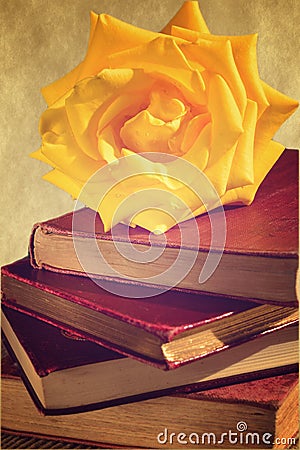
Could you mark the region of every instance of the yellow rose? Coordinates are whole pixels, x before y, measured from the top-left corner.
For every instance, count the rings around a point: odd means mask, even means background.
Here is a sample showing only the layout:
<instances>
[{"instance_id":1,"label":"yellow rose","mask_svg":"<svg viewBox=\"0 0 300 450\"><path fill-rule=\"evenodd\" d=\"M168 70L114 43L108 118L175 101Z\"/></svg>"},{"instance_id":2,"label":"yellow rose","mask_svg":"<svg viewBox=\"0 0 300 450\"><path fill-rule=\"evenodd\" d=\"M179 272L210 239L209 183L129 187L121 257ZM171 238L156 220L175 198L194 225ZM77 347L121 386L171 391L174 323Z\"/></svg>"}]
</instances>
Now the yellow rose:
<instances>
[{"instance_id":1,"label":"yellow rose","mask_svg":"<svg viewBox=\"0 0 300 450\"><path fill-rule=\"evenodd\" d=\"M156 168L142 153L168 153L191 163L204 173L213 185L223 204L236 203L251 204L260 184L285 148L272 140L274 133L298 106L296 102L273 89L261 80L258 73L256 55L256 35L236 36L217 36L210 34L201 14L197 1L187 1L160 34L132 26L107 15L91 13L91 28L88 49L84 61L66 76L42 90L49 107L41 117L40 128L43 146L33 156L51 165L54 169L44 178L78 198L83 187L96 171L122 157L134 154L141 156L141 175L117 184L99 206L93 199L85 198L86 204L99 212L106 230L110 230L115 210L123 199L137 190L153 187L172 192L188 205L194 217L206 211L200 199L189 191L188 187L167 179L168 169L163 174L159 163ZM147 195L144 204L138 205L136 216L130 221L152 231L162 224L165 231L175 222L167 219L162 211L138 211L147 208Z\"/></svg>"}]
</instances>

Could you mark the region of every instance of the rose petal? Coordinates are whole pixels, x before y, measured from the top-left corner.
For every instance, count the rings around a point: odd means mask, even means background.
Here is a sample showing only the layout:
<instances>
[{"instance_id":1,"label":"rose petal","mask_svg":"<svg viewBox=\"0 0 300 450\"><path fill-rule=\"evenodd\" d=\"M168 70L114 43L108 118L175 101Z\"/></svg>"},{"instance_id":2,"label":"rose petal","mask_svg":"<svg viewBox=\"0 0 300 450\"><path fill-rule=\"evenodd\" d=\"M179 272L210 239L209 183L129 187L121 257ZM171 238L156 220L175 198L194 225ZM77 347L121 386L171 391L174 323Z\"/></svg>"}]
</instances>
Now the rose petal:
<instances>
[{"instance_id":1,"label":"rose petal","mask_svg":"<svg viewBox=\"0 0 300 450\"><path fill-rule=\"evenodd\" d=\"M234 201L246 204L250 204L253 200L259 186L262 181L273 166L284 150L284 146L276 142L270 140L280 126L295 110L298 106L298 102L290 98L270 87L266 83L262 82L270 106L265 111L257 122L254 145L254 184L233 190L228 191L224 198L224 202L229 203L235 197Z\"/></svg>"},{"instance_id":2,"label":"rose petal","mask_svg":"<svg viewBox=\"0 0 300 450\"><path fill-rule=\"evenodd\" d=\"M245 87L248 98L256 102L258 106L258 116L260 116L269 104L268 100L262 87L257 64L257 54L256 50L257 40L257 34L251 34L253 35L237 36L220 36L210 35L209 39L218 40L230 40L236 65L241 78ZM204 39L208 38L207 36L203 36Z\"/></svg>"},{"instance_id":3,"label":"rose petal","mask_svg":"<svg viewBox=\"0 0 300 450\"><path fill-rule=\"evenodd\" d=\"M269 104L268 100L262 87L257 64L257 53L256 49L257 41L257 34L251 34L253 35L238 36L229 38L231 43L236 64L247 93L247 98L257 103L258 107L258 117L260 116Z\"/></svg>"},{"instance_id":4,"label":"rose petal","mask_svg":"<svg viewBox=\"0 0 300 450\"><path fill-rule=\"evenodd\" d=\"M167 231L174 226L177 222L172 216L161 210L149 209L150 210L145 210L136 214L130 224L132 226L139 226L153 233L158 234L163 233Z\"/></svg>"},{"instance_id":5,"label":"rose petal","mask_svg":"<svg viewBox=\"0 0 300 450\"><path fill-rule=\"evenodd\" d=\"M60 79L42 88L41 91L44 98L48 105L51 106L68 91L73 88L74 84L77 82L79 75L81 63L70 72Z\"/></svg>"},{"instance_id":6,"label":"rose petal","mask_svg":"<svg viewBox=\"0 0 300 450\"><path fill-rule=\"evenodd\" d=\"M59 107L56 103L55 107L46 110L41 116L39 126L39 130L42 137L46 133L51 132L57 135L63 134L69 126L67 118L64 107Z\"/></svg>"},{"instance_id":7,"label":"rose petal","mask_svg":"<svg viewBox=\"0 0 300 450\"><path fill-rule=\"evenodd\" d=\"M153 89L150 94L150 103L147 109L149 113L153 116L166 122L171 121L175 119L182 118L187 112L187 108L182 99L182 94L178 90L171 86L167 85L161 85L163 86L158 85L153 87Z\"/></svg>"},{"instance_id":8,"label":"rose petal","mask_svg":"<svg viewBox=\"0 0 300 450\"><path fill-rule=\"evenodd\" d=\"M97 27L99 19L99 15L91 11L90 14L90 31L88 43L88 49L90 48L94 38L95 31Z\"/></svg>"},{"instance_id":9,"label":"rose petal","mask_svg":"<svg viewBox=\"0 0 300 450\"><path fill-rule=\"evenodd\" d=\"M172 29L172 35L189 41L195 44L199 39L225 43L230 40L232 49L234 60L247 94L247 98L248 98L254 101L258 104L258 116L260 116L269 104L266 96L262 87L258 71L256 47L257 43L257 34L238 36L220 36L208 34L201 34L194 31L174 26ZM198 60L198 69L201 65Z\"/></svg>"},{"instance_id":10,"label":"rose petal","mask_svg":"<svg viewBox=\"0 0 300 450\"><path fill-rule=\"evenodd\" d=\"M177 181L180 188L176 190L175 199L180 206L179 210L174 203L174 212L172 215L172 201L170 204L170 195L163 195L167 192L173 193L173 189L168 189L165 181L168 177L157 174L156 175L144 173L143 174L129 177L114 184L113 188L108 191L99 206L98 210L103 222L106 232L115 224L121 221L142 226L150 231L161 230L166 231L177 222L174 218L179 219L181 215L186 214L187 209L199 204L199 198L189 186L185 186L181 182ZM154 191L161 191L161 195L154 195ZM126 203L121 208L121 205L125 199ZM188 206L182 208L182 204Z\"/></svg>"},{"instance_id":11,"label":"rose petal","mask_svg":"<svg viewBox=\"0 0 300 450\"><path fill-rule=\"evenodd\" d=\"M141 184L141 188L147 187L152 187L155 182L156 187L160 187L176 194L185 187L185 183L181 181L184 173L184 179L189 181L192 184L198 181L198 173L194 171L194 166L183 162L183 159L175 157L175 158L170 157L170 161L166 161L164 156L162 159L163 162L158 162L148 159L149 155L137 154L128 149L122 148L122 156L135 156L127 161L130 166L130 170L136 173L147 174L145 181ZM134 188L137 189L137 183Z\"/></svg>"},{"instance_id":12,"label":"rose petal","mask_svg":"<svg viewBox=\"0 0 300 450\"><path fill-rule=\"evenodd\" d=\"M259 119L257 123L256 133L255 138L255 144L259 143L266 140L271 139L278 129L283 123L296 110L299 105L298 101L293 100L284 94L279 92L262 81L261 83L266 95L270 106L267 108Z\"/></svg>"},{"instance_id":13,"label":"rose petal","mask_svg":"<svg viewBox=\"0 0 300 450\"><path fill-rule=\"evenodd\" d=\"M211 139L211 131L212 127L210 122L207 125L203 127L201 131L189 149L182 157L184 159L190 162L196 166L199 170L204 171L207 165L209 158L210 147Z\"/></svg>"},{"instance_id":14,"label":"rose petal","mask_svg":"<svg viewBox=\"0 0 300 450\"><path fill-rule=\"evenodd\" d=\"M73 178L68 176L64 173L58 170L59 169L55 169L50 172L44 175L42 178L47 181L53 184L66 192L71 195L74 199L79 197L83 184L79 182L74 180Z\"/></svg>"},{"instance_id":15,"label":"rose petal","mask_svg":"<svg viewBox=\"0 0 300 450\"><path fill-rule=\"evenodd\" d=\"M176 158L167 163L166 162L162 163L163 162L152 161L148 159L149 155L138 154L129 149L123 148L121 153L123 157L130 156L134 156L134 158L129 159L130 168L135 171L135 173L147 174L145 181L141 187L152 187L155 182L156 186L161 185L161 187L171 191L171 192L178 189L182 188L182 183L179 181L180 177L180 171L182 166L178 165L178 159ZM177 172L178 176L174 178L174 174L176 175ZM172 176L169 174L172 173Z\"/></svg>"},{"instance_id":16,"label":"rose petal","mask_svg":"<svg viewBox=\"0 0 300 450\"><path fill-rule=\"evenodd\" d=\"M110 230L114 224L124 221L125 222L138 212L144 209L144 202L148 189L154 189L159 186L159 181L152 178L145 174L126 177L124 173L120 180L115 180L111 187L106 193L98 207L98 211L103 222L105 231ZM143 191L143 200L135 195L138 191ZM158 206L159 204L159 199L153 199ZM125 199L126 203L122 209L121 205Z\"/></svg>"},{"instance_id":17,"label":"rose petal","mask_svg":"<svg viewBox=\"0 0 300 450\"><path fill-rule=\"evenodd\" d=\"M229 40L225 41L217 41L206 39L201 39L199 38L196 44L181 44L180 47L189 61L196 61L202 66L210 72L221 75L228 85L230 89L241 114L243 114L246 106L246 91L237 68L233 55L231 44Z\"/></svg>"},{"instance_id":18,"label":"rose petal","mask_svg":"<svg viewBox=\"0 0 300 450\"><path fill-rule=\"evenodd\" d=\"M73 134L70 128L65 109L57 107L48 109L43 115L40 126L42 137L42 143L41 152L54 167L79 180L85 180L89 178L93 172L103 165L104 161L94 161L85 154L81 150L74 139Z\"/></svg>"},{"instance_id":19,"label":"rose petal","mask_svg":"<svg viewBox=\"0 0 300 450\"><path fill-rule=\"evenodd\" d=\"M139 113L129 120L125 122L120 133L122 140L127 147L137 152L161 152L168 153L169 151L168 141L176 132L179 128L181 122L180 118L166 123L162 120L152 116L147 109Z\"/></svg>"},{"instance_id":20,"label":"rose petal","mask_svg":"<svg viewBox=\"0 0 300 450\"><path fill-rule=\"evenodd\" d=\"M210 114L206 112L206 113L196 115L188 122L183 138L181 146L181 149L184 154L190 150L194 144L201 152L201 147L199 147L199 142L195 144L195 142L205 127L211 120Z\"/></svg>"},{"instance_id":21,"label":"rose petal","mask_svg":"<svg viewBox=\"0 0 300 450\"><path fill-rule=\"evenodd\" d=\"M102 167L106 163L103 161L95 161L88 157L78 149L76 150L76 143L72 141L72 137L65 135L58 136L50 132L46 134L45 133L41 150L43 154L51 163L51 165L59 169L74 179L83 181L89 179L95 171Z\"/></svg>"},{"instance_id":22,"label":"rose petal","mask_svg":"<svg viewBox=\"0 0 300 450\"><path fill-rule=\"evenodd\" d=\"M208 164L205 170L205 174L209 179L213 185L219 196L221 196L225 194L227 186L233 160L237 145L237 141L232 147L225 152L220 153L219 157L215 160L213 164L210 164L210 156L209 159Z\"/></svg>"},{"instance_id":23,"label":"rose petal","mask_svg":"<svg viewBox=\"0 0 300 450\"><path fill-rule=\"evenodd\" d=\"M227 189L232 189L241 186L243 186L254 183L254 167L253 163L254 145L254 140L257 116L257 104L250 100L248 100L243 123L244 132L240 136L233 160L228 182L227 185Z\"/></svg>"},{"instance_id":24,"label":"rose petal","mask_svg":"<svg viewBox=\"0 0 300 450\"><path fill-rule=\"evenodd\" d=\"M200 32L190 29L176 25L172 25L171 32L170 34L175 38L177 37L192 43L195 43L201 36L203 39L203 33L206 33L204 32ZM210 32L208 36L211 36Z\"/></svg>"},{"instance_id":25,"label":"rose petal","mask_svg":"<svg viewBox=\"0 0 300 450\"><path fill-rule=\"evenodd\" d=\"M42 153L41 148L31 153L30 156L31 157L47 164L52 165L53 163Z\"/></svg>"},{"instance_id":26,"label":"rose petal","mask_svg":"<svg viewBox=\"0 0 300 450\"><path fill-rule=\"evenodd\" d=\"M173 25L179 26L204 33L209 33L207 26L200 11L198 1L185 1L180 9L167 25L163 28L162 32L166 34L171 34L171 30Z\"/></svg>"},{"instance_id":27,"label":"rose petal","mask_svg":"<svg viewBox=\"0 0 300 450\"><path fill-rule=\"evenodd\" d=\"M238 204L238 203L247 205L251 204L259 187L259 186L269 171L273 166L276 162L284 150L284 146L274 141L269 141L269 143L262 146L256 148L256 156L254 160L254 184L229 190L222 196L221 200L224 205L232 203Z\"/></svg>"},{"instance_id":28,"label":"rose petal","mask_svg":"<svg viewBox=\"0 0 300 450\"><path fill-rule=\"evenodd\" d=\"M102 159L108 163L113 162L121 156L120 149L121 147L117 144L114 133L112 127L108 126L102 131L98 138L98 150L100 155Z\"/></svg>"},{"instance_id":29,"label":"rose petal","mask_svg":"<svg viewBox=\"0 0 300 450\"><path fill-rule=\"evenodd\" d=\"M66 101L66 109L69 121L77 143L88 156L94 159L99 159L97 139L97 133L107 126L112 117L108 117L111 110L115 113L114 104L113 100L118 94L120 89L124 87L123 92L130 91L134 88L132 87L144 89L148 88L154 80L146 80L142 72L136 71L129 69L114 69L116 70L105 69L96 77L83 80L76 85L72 93ZM124 100L127 106L131 104L126 97L126 101L121 96L119 102ZM118 103L119 113L123 111Z\"/></svg>"},{"instance_id":30,"label":"rose petal","mask_svg":"<svg viewBox=\"0 0 300 450\"><path fill-rule=\"evenodd\" d=\"M121 115L131 117L143 108L147 107L149 101L151 89L155 81L150 77L145 75L142 70L137 69L132 72L132 78L122 90L119 94L117 90L113 96L109 105L107 105L99 111L98 132L99 134L112 120ZM116 72L123 69L114 69ZM124 69L128 70L132 69Z\"/></svg>"},{"instance_id":31,"label":"rose petal","mask_svg":"<svg viewBox=\"0 0 300 450\"><path fill-rule=\"evenodd\" d=\"M105 89L105 83L97 78L92 78L90 79L86 79L76 85L72 94L66 102L65 105L66 112L75 140L85 154L95 160L99 159L99 155L97 149L97 140L96 135L98 119L97 114L99 108L112 93L112 89Z\"/></svg>"},{"instance_id":32,"label":"rose petal","mask_svg":"<svg viewBox=\"0 0 300 450\"><path fill-rule=\"evenodd\" d=\"M290 98L270 87L266 83L262 82L270 106L265 111L260 118L257 123L254 146L254 184L227 191L222 200L225 204L234 202L241 203L248 205L252 202L261 183L269 171L273 166L284 150L284 146L276 142L270 140L280 126L295 110L298 106L298 102Z\"/></svg>"},{"instance_id":33,"label":"rose petal","mask_svg":"<svg viewBox=\"0 0 300 450\"><path fill-rule=\"evenodd\" d=\"M192 103L199 104L206 104L205 87L201 75L197 70L193 69L186 59L184 55L175 42L168 38L159 37L148 43L113 55L108 58L108 63L111 68L124 67L129 67L139 69L143 69L145 73L149 73L156 77L172 80L176 87L182 90L184 96L188 93L193 95L193 99Z\"/></svg>"},{"instance_id":34,"label":"rose petal","mask_svg":"<svg viewBox=\"0 0 300 450\"><path fill-rule=\"evenodd\" d=\"M99 195L99 186L97 182L90 182L86 184L74 179L57 169L55 169L43 176L43 179L50 182L71 195L75 199L80 198L80 202L84 204L95 211L98 211L99 203L101 199ZM105 183L108 180L104 180Z\"/></svg>"},{"instance_id":35,"label":"rose petal","mask_svg":"<svg viewBox=\"0 0 300 450\"><path fill-rule=\"evenodd\" d=\"M212 120L212 126L211 149L208 166L214 165L227 151L231 150L236 141L243 131L242 121L242 117L233 97L232 93L224 79L219 74L212 74L209 82L208 105L208 109L211 114Z\"/></svg>"},{"instance_id":36,"label":"rose petal","mask_svg":"<svg viewBox=\"0 0 300 450\"><path fill-rule=\"evenodd\" d=\"M183 120L179 129L168 141L168 145L170 153L175 155L178 156L182 156L184 153L183 149L182 144L185 134L186 129L188 126L192 116L190 112L189 112Z\"/></svg>"},{"instance_id":37,"label":"rose petal","mask_svg":"<svg viewBox=\"0 0 300 450\"><path fill-rule=\"evenodd\" d=\"M101 71L103 68L108 67L106 57L110 55L136 46L150 41L156 38L159 34L151 31L145 30L124 22L106 14L100 14L98 18L96 29L95 29L92 40L84 61L81 67L80 79L94 75Z\"/></svg>"}]
</instances>

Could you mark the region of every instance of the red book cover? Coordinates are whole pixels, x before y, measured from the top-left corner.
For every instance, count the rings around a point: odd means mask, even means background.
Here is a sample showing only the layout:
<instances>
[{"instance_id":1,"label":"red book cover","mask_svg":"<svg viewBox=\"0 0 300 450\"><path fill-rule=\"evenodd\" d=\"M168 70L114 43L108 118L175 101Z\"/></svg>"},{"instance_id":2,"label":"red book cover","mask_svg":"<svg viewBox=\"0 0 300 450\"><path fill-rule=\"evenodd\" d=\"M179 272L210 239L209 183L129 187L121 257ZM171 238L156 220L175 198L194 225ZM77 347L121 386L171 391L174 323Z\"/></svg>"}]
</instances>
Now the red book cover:
<instances>
[{"instance_id":1,"label":"red book cover","mask_svg":"<svg viewBox=\"0 0 300 450\"><path fill-rule=\"evenodd\" d=\"M151 237L149 232L138 227L130 230L128 235L125 225L117 225L112 232L104 233L102 224L98 215L86 208L34 225L30 241L30 249L31 261L34 267L74 274L98 276L128 283L151 284L159 279L161 285L168 285L173 279L169 280L167 274L157 279L156 275L168 265L172 266L181 249L191 252L190 259L197 255L194 265L184 278L170 285L175 289L199 291L265 302L290 304L297 303L295 285L298 257L298 150L285 150L262 184L252 205L246 207L230 206L225 208L226 228L226 240L223 254L216 270L204 283L199 284L199 276L212 244L212 216L202 215L196 219L200 241L196 248L194 232L190 232L191 222L187 221L165 233L166 243L165 253L167 260L163 255L152 263L144 264L128 260L112 245L112 241L121 243L125 246L130 242L145 249L149 248ZM96 258L92 265L85 267L85 250L88 258L94 236L97 241L105 261ZM219 210L213 213L214 224L220 222L223 216ZM84 239L85 249L79 248L80 239ZM73 237L79 241L75 250ZM163 244L153 242L152 237L152 246Z\"/></svg>"},{"instance_id":2,"label":"red book cover","mask_svg":"<svg viewBox=\"0 0 300 450\"><path fill-rule=\"evenodd\" d=\"M253 339L262 334L270 332L298 321L298 312L297 308L270 305L213 296L174 291L170 291L145 298L129 298L132 285L124 285L124 291L128 296L122 297L110 293L109 286L105 289L100 288L92 279L88 278L35 269L30 265L28 257L2 268L2 303L12 308L20 310L71 331L116 351L162 367L170 369Z\"/></svg>"},{"instance_id":3,"label":"red book cover","mask_svg":"<svg viewBox=\"0 0 300 450\"><path fill-rule=\"evenodd\" d=\"M198 361L174 371L163 372L159 369L123 356L87 340L78 337L30 316L6 307L2 306L2 328L4 340L8 349L21 368L25 382L38 407L46 414L59 414L105 407L175 392L183 393L199 391L215 387L292 371L297 367L297 327L289 327L278 332L275 340L268 334L252 345L248 343L228 350L226 359L219 352L202 362ZM270 354L273 360L268 361Z\"/></svg>"}]
</instances>

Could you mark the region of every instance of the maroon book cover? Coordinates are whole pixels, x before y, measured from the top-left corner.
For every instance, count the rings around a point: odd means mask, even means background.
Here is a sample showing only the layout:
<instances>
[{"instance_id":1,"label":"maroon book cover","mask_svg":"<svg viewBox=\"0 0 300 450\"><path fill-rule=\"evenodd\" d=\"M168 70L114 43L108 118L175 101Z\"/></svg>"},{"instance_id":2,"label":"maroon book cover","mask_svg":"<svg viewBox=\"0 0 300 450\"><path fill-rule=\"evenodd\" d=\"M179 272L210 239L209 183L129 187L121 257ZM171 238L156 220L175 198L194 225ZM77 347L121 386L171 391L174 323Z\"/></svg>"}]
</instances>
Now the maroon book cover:
<instances>
[{"instance_id":1,"label":"maroon book cover","mask_svg":"<svg viewBox=\"0 0 300 450\"><path fill-rule=\"evenodd\" d=\"M259 405L262 407L273 409L278 409L293 387L297 385L299 381L299 376L297 371L291 373L272 377L261 378L238 384L231 384L205 391L190 393L190 398L199 399L207 399L236 403L243 403L251 405Z\"/></svg>"},{"instance_id":2,"label":"maroon book cover","mask_svg":"<svg viewBox=\"0 0 300 450\"><path fill-rule=\"evenodd\" d=\"M19 370L27 388L38 408L46 415L68 414L81 411L102 408L158 396L174 394L181 396L191 395L192 399L213 399L216 395L225 401L230 399L234 402L244 401L261 402L259 395L255 398L250 394L253 386L249 384L249 392L242 391L237 383L269 377L274 375L291 373L297 371L297 363L267 368L261 366L259 370L247 371L226 376L209 379L200 376L205 368L198 362L188 375L183 371L176 384L170 379L160 383L160 388L155 390L149 389L134 395L128 396L126 365L118 364L110 367L118 373L118 389L123 386L125 395L100 402L102 394L96 391L96 383L103 385L101 381L91 382L89 367L93 367L97 364L97 378L101 378L101 371L105 370L102 363L117 361L126 361L125 357L87 340L81 339L61 329L27 315L3 306L3 339L11 357L18 364L11 364L9 358L2 354L2 376L16 378ZM70 379L69 383L74 383L76 392L79 388L84 392L90 392L86 399L94 399L88 402L81 398L77 405L57 408L50 408L42 404L34 388L31 384L31 377L36 378L28 370L28 364L24 358L23 351L30 361L35 374L42 380L54 373L61 373L64 386L63 390L68 398L68 373L76 367L83 368L84 378L79 385L73 375ZM135 371L141 375L139 364L143 369L145 378L152 378L161 374L161 370L136 362L132 362ZM229 366L235 363L238 357L237 353L229 350L228 357L219 361L218 368ZM251 350L244 347L240 358L244 358L252 352L258 351L268 345L268 338L265 344L258 345ZM269 392L264 403L269 403L273 397L273 392ZM45 384L43 390L46 399L49 395L49 389ZM110 377L114 393L116 389L113 373ZM17 346L14 338L8 328L11 327L18 342ZM215 389L221 386L229 386L223 390ZM278 343L285 340L278 335ZM138 374L134 384L140 383ZM296 327L293 334L295 339L297 333ZM18 354L20 345L23 350ZM282 398L286 394L283 389ZM8 320L9 326L4 323Z\"/></svg>"},{"instance_id":3,"label":"maroon book cover","mask_svg":"<svg viewBox=\"0 0 300 450\"><path fill-rule=\"evenodd\" d=\"M53 372L79 366L125 358L125 357L106 348L67 332L61 329L12 309L2 306L3 312L13 329L21 346L23 347L39 377L44 377Z\"/></svg>"},{"instance_id":4,"label":"maroon book cover","mask_svg":"<svg viewBox=\"0 0 300 450\"><path fill-rule=\"evenodd\" d=\"M244 297L252 300L290 304L297 302L295 287L296 275L298 264L298 178L299 152L295 150L286 150L274 166L260 187L253 203L249 206L229 206L225 208L226 226L226 239L224 251L218 267L209 279L200 285L197 281L203 261L197 260L189 274L173 288L178 289L195 290L234 297ZM31 262L34 267L66 273L87 275L77 260L74 267L55 266L55 252L51 263L43 260L37 233L41 231L46 236L57 235L72 240L72 236L92 240L94 236L101 242L129 242L139 245L149 246L151 237L147 231L139 227L130 230L128 236L124 225L117 225L112 232L104 233L100 217L87 207L35 225L30 238L30 252ZM207 255L211 245L212 231L211 216L204 214L196 219L200 241L196 248L194 232L189 234L190 220L171 229L166 233L166 249L186 249L198 254ZM130 260L123 264L126 270L113 276L116 281L147 284L146 278L140 277L139 270L143 270L143 264L130 266ZM228 283L228 264L237 272L242 266L241 273L237 273L234 282ZM104 252L104 258L108 257L108 264L114 263L119 255L113 247L108 251L113 252L111 257ZM95 276L111 279L112 275L105 271L107 266L101 266L100 274L90 272ZM213 214L215 222L222 221L222 213L217 211ZM181 241L184 233L184 242ZM149 263L148 268L153 267Z\"/></svg>"},{"instance_id":5,"label":"maroon book cover","mask_svg":"<svg viewBox=\"0 0 300 450\"><path fill-rule=\"evenodd\" d=\"M2 303L12 308L17 309L64 328L78 333L82 336L121 353L170 369L191 361L252 339L262 334L298 321L297 309L277 306L263 305L248 301L239 301L227 298L174 291L170 291L142 299L123 297L111 294L109 289L101 289L91 278L69 275L64 275L54 272L35 269L30 265L28 257L2 268ZM206 348L207 342L202 339L194 354L184 359L169 358L166 352L159 359L158 352L152 357L144 351L143 344L154 338L154 343L160 350L164 345L176 340L188 332L188 340L192 337L191 332L200 332L203 328L223 326L226 322L233 319L242 322L243 330L239 325L232 338L227 334L225 341L215 328L208 340L217 338L216 345ZM139 332L140 339L135 338L132 345L125 345L126 333ZM247 325L247 317L253 313L256 321L251 326ZM110 320L110 327L106 335L104 335L104 320ZM125 285L126 295L130 294L131 285ZM118 335L123 332L123 339L119 340ZM188 347L192 345L190 339ZM93 326L90 325L93 317Z\"/></svg>"}]
</instances>

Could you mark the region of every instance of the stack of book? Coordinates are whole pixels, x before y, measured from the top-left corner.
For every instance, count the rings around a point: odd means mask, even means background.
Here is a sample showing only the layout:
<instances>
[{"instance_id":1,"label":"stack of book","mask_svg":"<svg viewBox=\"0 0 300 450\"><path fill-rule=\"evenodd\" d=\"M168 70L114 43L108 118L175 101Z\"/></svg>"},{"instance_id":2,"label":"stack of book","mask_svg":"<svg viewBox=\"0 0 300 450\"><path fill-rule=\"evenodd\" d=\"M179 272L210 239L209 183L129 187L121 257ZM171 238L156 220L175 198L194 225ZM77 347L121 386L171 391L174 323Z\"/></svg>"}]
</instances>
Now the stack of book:
<instances>
[{"instance_id":1,"label":"stack of book","mask_svg":"<svg viewBox=\"0 0 300 450\"><path fill-rule=\"evenodd\" d=\"M2 359L2 429L6 432L57 439L109 448L122 447L154 448L187 447L218 448L287 448L295 442L298 432L298 316L296 288L296 276L298 265L298 151L286 150L262 184L253 204L248 207L227 207L226 212L227 237L225 249L218 267L209 280L202 284L195 282L208 252L211 237L209 216L197 217L201 240L194 267L178 285L170 289L145 283L145 271L149 276L165 267L180 247L177 227L167 232L167 245L161 258L146 267L125 259L113 246L119 232L104 233L98 216L95 224L97 244L102 247L109 264L122 275L114 279L100 265L88 276L81 267L74 248L73 236L75 232L88 250L95 237L87 228L92 212L85 208L34 226L30 239L30 251L28 256L2 268L2 331L5 348ZM144 251L149 245L149 236L143 229L133 229L127 241L119 233L123 246L132 244ZM82 229L72 230L75 216Z\"/></svg>"}]
</instances>

